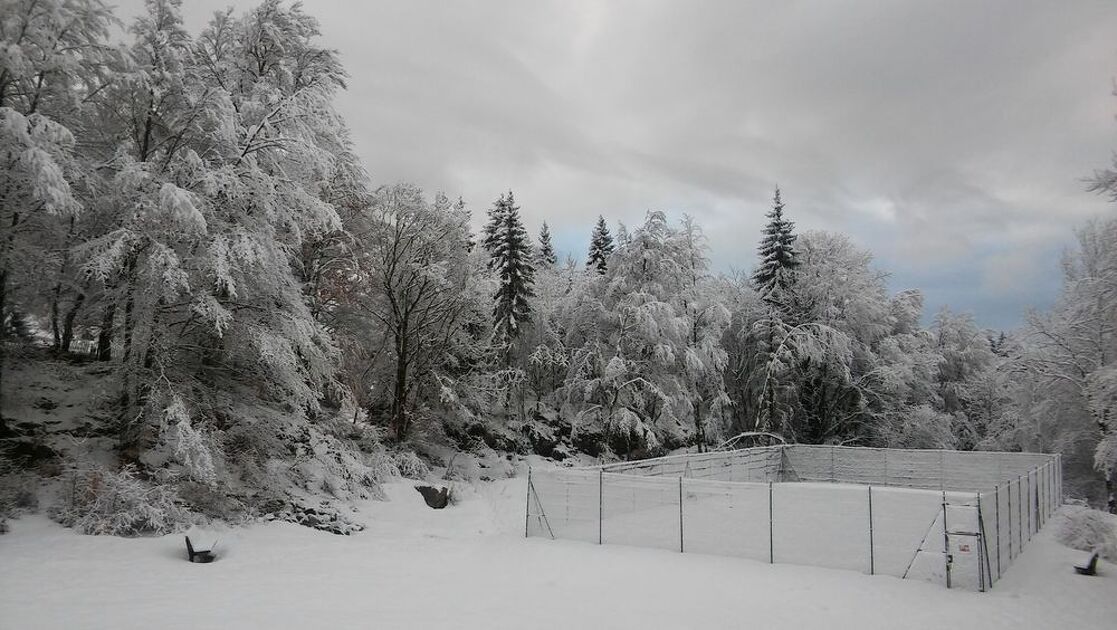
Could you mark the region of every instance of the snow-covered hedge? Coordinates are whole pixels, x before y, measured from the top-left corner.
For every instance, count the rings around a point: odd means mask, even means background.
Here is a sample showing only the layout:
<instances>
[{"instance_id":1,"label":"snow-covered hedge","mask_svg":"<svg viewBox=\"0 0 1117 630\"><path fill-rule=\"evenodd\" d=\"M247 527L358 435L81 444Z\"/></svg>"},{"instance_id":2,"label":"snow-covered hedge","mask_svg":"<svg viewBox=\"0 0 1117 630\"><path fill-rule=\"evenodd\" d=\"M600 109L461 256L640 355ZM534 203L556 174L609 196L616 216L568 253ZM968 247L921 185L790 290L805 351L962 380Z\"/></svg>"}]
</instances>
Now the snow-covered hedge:
<instances>
[{"instance_id":1,"label":"snow-covered hedge","mask_svg":"<svg viewBox=\"0 0 1117 630\"><path fill-rule=\"evenodd\" d=\"M61 503L51 510L51 515L55 520L84 534L128 536L147 535L159 535L183 530L199 522L199 517L180 505L176 491L168 485L148 482L139 477L134 467L126 466L116 471L93 466L85 468L73 468L65 473L61 493Z\"/></svg>"},{"instance_id":2,"label":"snow-covered hedge","mask_svg":"<svg viewBox=\"0 0 1117 630\"><path fill-rule=\"evenodd\" d=\"M1057 531L1057 538L1062 544L1075 549L1089 552L1098 551L1101 557L1117 562L1117 516L1082 506L1065 506L1066 518Z\"/></svg>"}]
</instances>

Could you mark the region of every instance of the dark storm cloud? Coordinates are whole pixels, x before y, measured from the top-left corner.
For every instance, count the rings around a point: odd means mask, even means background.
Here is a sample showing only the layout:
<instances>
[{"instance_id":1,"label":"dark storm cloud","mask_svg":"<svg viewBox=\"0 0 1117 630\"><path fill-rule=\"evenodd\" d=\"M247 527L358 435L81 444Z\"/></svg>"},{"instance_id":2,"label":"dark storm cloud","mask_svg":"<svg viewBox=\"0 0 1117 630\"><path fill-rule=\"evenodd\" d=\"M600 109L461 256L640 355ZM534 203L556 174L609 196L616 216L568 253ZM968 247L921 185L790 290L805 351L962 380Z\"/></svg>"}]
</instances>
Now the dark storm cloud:
<instances>
[{"instance_id":1,"label":"dark storm cloud","mask_svg":"<svg viewBox=\"0 0 1117 630\"><path fill-rule=\"evenodd\" d=\"M1012 325L1028 304L1048 302L1057 284L1057 251L1071 239L1071 226L1112 207L1084 190L1082 178L1107 161L1117 141L1111 78L1117 71L1117 3L1000 1L872 2L581 2L372 2L313 0L304 7L319 18L328 44L340 50L351 76L350 89L339 101L367 167L377 183L406 180L466 198L478 219L498 193L512 187L532 228L547 219L559 243L581 257L592 219L598 214L634 225L648 208L691 213L706 228L718 267L749 267L773 186L778 182L799 228L842 230L876 253L881 266L894 272L893 284L924 287L930 311L948 303L990 325ZM226 1L186 0L187 22L195 28ZM124 13L136 13L138 1L129 1Z\"/></svg>"}]
</instances>

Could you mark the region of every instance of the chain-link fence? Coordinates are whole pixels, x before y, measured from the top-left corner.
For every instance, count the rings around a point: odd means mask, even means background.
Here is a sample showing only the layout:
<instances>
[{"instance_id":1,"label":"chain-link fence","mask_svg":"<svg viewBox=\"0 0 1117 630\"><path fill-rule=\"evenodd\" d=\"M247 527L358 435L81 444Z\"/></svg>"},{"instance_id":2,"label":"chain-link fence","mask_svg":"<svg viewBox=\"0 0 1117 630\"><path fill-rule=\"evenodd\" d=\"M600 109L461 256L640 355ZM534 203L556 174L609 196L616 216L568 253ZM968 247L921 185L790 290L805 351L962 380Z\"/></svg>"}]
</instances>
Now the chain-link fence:
<instances>
[{"instance_id":1,"label":"chain-link fence","mask_svg":"<svg viewBox=\"0 0 1117 630\"><path fill-rule=\"evenodd\" d=\"M1057 455L931 451L791 445L659 458L592 467L530 472L525 535L745 557L763 561L812 565L936 581L950 586L982 590L992 585L1056 508L1061 494L1060 463Z\"/></svg>"}]
</instances>

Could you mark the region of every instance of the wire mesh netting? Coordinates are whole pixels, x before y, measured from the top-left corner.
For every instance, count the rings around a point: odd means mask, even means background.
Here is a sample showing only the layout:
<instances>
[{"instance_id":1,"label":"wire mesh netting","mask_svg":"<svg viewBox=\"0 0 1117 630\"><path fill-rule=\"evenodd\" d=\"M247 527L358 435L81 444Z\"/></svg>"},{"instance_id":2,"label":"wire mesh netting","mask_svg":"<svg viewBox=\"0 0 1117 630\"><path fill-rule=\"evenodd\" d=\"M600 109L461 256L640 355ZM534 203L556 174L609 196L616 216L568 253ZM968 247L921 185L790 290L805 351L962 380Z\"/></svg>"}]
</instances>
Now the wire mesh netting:
<instances>
[{"instance_id":1,"label":"wire mesh netting","mask_svg":"<svg viewBox=\"0 0 1117 630\"><path fill-rule=\"evenodd\" d=\"M1047 455L890 450L792 445L660 458L592 467L531 473L528 491L526 535L743 557L761 561L812 565L935 581L955 587L983 590L996 581L1057 506L1061 490L1057 457Z\"/></svg>"}]
</instances>

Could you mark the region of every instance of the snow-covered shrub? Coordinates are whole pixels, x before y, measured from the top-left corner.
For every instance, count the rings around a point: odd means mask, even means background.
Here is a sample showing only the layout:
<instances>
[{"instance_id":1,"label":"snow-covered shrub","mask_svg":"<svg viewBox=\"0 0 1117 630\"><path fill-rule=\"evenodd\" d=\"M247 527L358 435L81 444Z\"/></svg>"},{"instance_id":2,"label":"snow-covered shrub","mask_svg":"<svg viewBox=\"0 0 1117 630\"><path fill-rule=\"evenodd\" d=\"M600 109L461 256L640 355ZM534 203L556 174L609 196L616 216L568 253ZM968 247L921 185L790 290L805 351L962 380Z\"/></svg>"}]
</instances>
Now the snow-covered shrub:
<instances>
[{"instance_id":1,"label":"snow-covered shrub","mask_svg":"<svg viewBox=\"0 0 1117 630\"><path fill-rule=\"evenodd\" d=\"M410 451L406 451L395 454L393 460L400 476L409 479L413 479L420 480L426 478L430 471L428 466L414 453Z\"/></svg>"},{"instance_id":2,"label":"snow-covered shrub","mask_svg":"<svg viewBox=\"0 0 1117 630\"><path fill-rule=\"evenodd\" d=\"M1082 506L1066 506L1064 510L1066 518L1057 531L1057 539L1066 546L1083 551L1091 552L1096 551L1104 558L1117 562L1117 516L1112 515Z\"/></svg>"},{"instance_id":3,"label":"snow-covered shrub","mask_svg":"<svg viewBox=\"0 0 1117 630\"><path fill-rule=\"evenodd\" d=\"M134 466L126 466L116 471L95 466L86 468L71 468L64 476L61 491L61 503L50 512L55 520L84 534L128 536L147 535L160 535L182 530L198 523L200 518L181 506L176 491L168 485L148 482L140 478Z\"/></svg>"},{"instance_id":4,"label":"snow-covered shrub","mask_svg":"<svg viewBox=\"0 0 1117 630\"><path fill-rule=\"evenodd\" d=\"M34 477L29 473L16 469L3 460L0 460L0 534L7 532L6 520L19 515L26 510L32 510L36 508L38 502L35 487Z\"/></svg>"}]
</instances>

